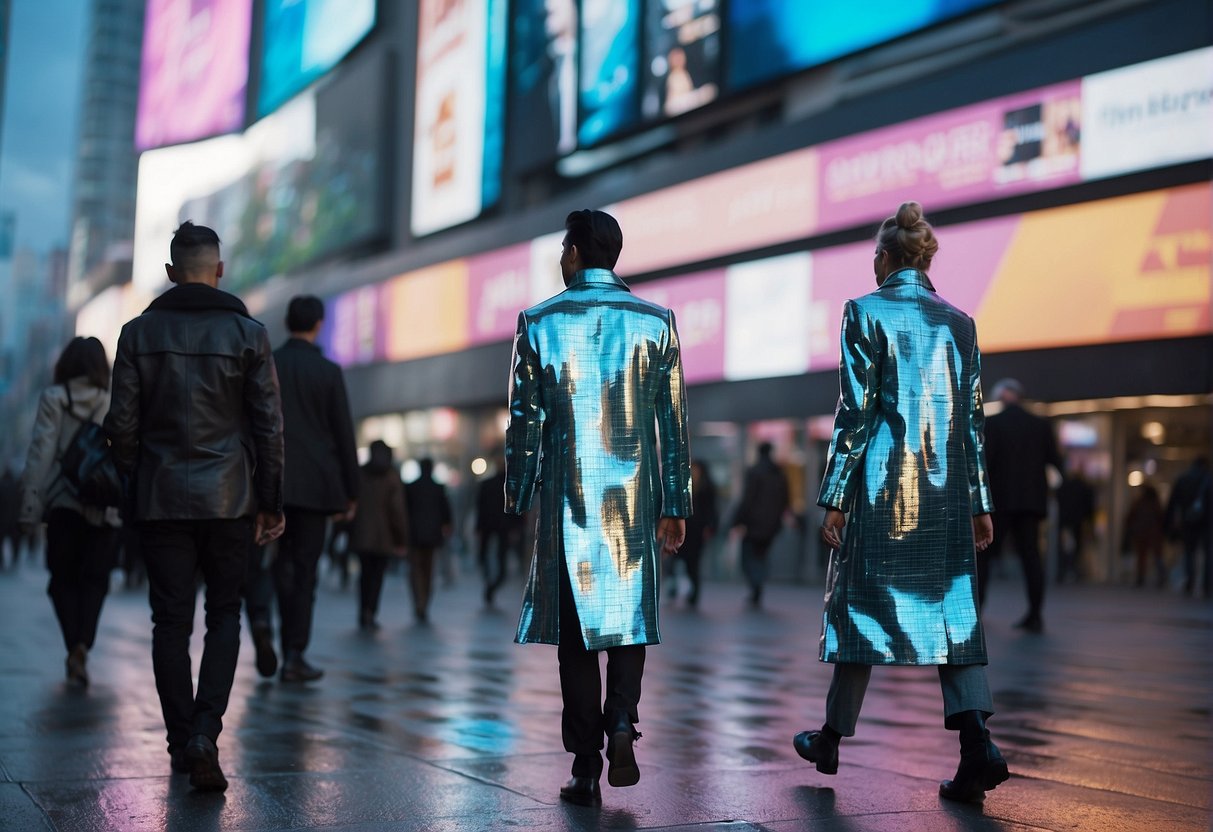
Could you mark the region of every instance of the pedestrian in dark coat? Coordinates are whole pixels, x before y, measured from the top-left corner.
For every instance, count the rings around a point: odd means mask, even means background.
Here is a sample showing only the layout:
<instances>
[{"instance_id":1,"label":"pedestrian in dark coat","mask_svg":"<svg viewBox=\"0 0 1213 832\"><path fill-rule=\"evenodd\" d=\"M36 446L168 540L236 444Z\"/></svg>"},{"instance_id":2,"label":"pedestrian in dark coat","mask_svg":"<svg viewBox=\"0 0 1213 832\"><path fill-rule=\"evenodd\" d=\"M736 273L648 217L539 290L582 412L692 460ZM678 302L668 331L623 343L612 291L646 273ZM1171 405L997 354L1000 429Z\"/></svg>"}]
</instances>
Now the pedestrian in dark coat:
<instances>
[{"instance_id":1,"label":"pedestrian in dark coat","mask_svg":"<svg viewBox=\"0 0 1213 832\"><path fill-rule=\"evenodd\" d=\"M1145 586L1149 561L1154 563L1156 585L1160 588L1165 587L1167 575L1163 554L1165 535L1165 511L1158 490L1151 484L1147 483L1141 486L1138 494L1131 504L1126 515L1123 537L1126 544L1135 555L1136 569L1136 587Z\"/></svg>"},{"instance_id":2,"label":"pedestrian in dark coat","mask_svg":"<svg viewBox=\"0 0 1213 832\"><path fill-rule=\"evenodd\" d=\"M520 556L522 545L525 521L523 517L505 512L505 494L506 478L504 455L498 455L495 472L480 483L477 492L476 532L479 546L479 562L484 582L484 599L487 606L492 606L495 594L505 580L508 561L511 555Z\"/></svg>"},{"instance_id":3,"label":"pedestrian in dark coat","mask_svg":"<svg viewBox=\"0 0 1213 832\"><path fill-rule=\"evenodd\" d=\"M691 464L692 514L686 518L686 535L683 545L670 560L669 578L673 581L675 574L672 564L681 561L684 565L691 588L686 598L687 605L692 608L697 607L701 589L700 566L705 546L715 534L719 523L716 489L706 465L702 460L693 460ZM676 585L672 584L670 595L676 598Z\"/></svg>"},{"instance_id":4,"label":"pedestrian in dark coat","mask_svg":"<svg viewBox=\"0 0 1213 832\"><path fill-rule=\"evenodd\" d=\"M376 620L386 568L391 559L405 557L408 540L407 513L401 479L395 466L391 447L381 440L376 440L370 444L370 459L360 470L359 509L351 525L349 549L358 555L361 568L359 592L359 628L365 631L377 630L379 626Z\"/></svg>"},{"instance_id":5,"label":"pedestrian in dark coat","mask_svg":"<svg viewBox=\"0 0 1213 832\"><path fill-rule=\"evenodd\" d=\"M1213 563L1210 546L1213 491L1208 458L1203 456L1195 459L1174 484L1166 507L1167 531L1180 541L1183 548L1185 576L1185 593L1196 594L1198 566L1203 574L1203 593L1206 598L1210 597L1213 586Z\"/></svg>"},{"instance_id":6,"label":"pedestrian in dark coat","mask_svg":"<svg viewBox=\"0 0 1213 832\"><path fill-rule=\"evenodd\" d=\"M313 681L324 673L306 661L304 655L310 640L318 564L324 545L329 517L339 516L349 521L355 516L359 477L353 426L341 368L324 357L316 342L324 317L324 303L314 296L297 296L290 301L286 322L292 337L274 352L282 392L284 441L286 453L284 499L286 526L273 567L281 625L280 640L284 655L280 678L285 682Z\"/></svg>"},{"instance_id":7,"label":"pedestrian in dark coat","mask_svg":"<svg viewBox=\"0 0 1213 832\"><path fill-rule=\"evenodd\" d=\"M1027 614L1014 626L1036 633L1043 631L1044 567L1040 546L1040 524L1047 514L1048 485L1046 471L1047 465L1062 471L1062 463L1051 426L1047 420L1029 412L1022 406L1023 386L1015 379L1004 379L995 384L992 395L1003 404L1003 409L986 420L985 447L995 513L993 518L995 531L992 545L978 557L979 604L983 604L988 585L990 560L999 556L1009 536L1023 567L1028 605Z\"/></svg>"},{"instance_id":8,"label":"pedestrian in dark coat","mask_svg":"<svg viewBox=\"0 0 1213 832\"><path fill-rule=\"evenodd\" d=\"M434 460L427 458L419 460L420 476L406 486L405 493L410 525L410 582L413 596L415 616L418 622L428 622L428 610L432 589L435 552L442 546L450 535L453 524L452 511L445 487L433 479Z\"/></svg>"},{"instance_id":9,"label":"pedestrian in dark coat","mask_svg":"<svg viewBox=\"0 0 1213 832\"><path fill-rule=\"evenodd\" d=\"M789 492L786 478L782 470L772 459L772 446L768 441L758 446L758 459L747 472L740 505L733 520L733 528L742 528L741 565L751 589L749 602L752 607L760 606L767 570L767 555L774 539L782 527L784 515L789 505Z\"/></svg>"}]
</instances>

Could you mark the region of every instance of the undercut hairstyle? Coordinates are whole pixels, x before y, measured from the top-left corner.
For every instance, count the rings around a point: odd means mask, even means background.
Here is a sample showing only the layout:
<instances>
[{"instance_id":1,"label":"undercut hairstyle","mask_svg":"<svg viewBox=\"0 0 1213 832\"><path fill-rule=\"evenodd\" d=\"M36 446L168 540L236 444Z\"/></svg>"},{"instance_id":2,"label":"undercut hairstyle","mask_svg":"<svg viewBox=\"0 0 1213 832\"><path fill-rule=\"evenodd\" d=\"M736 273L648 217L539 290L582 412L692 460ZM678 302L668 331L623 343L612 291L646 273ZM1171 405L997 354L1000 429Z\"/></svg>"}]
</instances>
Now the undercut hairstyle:
<instances>
[{"instance_id":1,"label":"undercut hairstyle","mask_svg":"<svg viewBox=\"0 0 1213 832\"><path fill-rule=\"evenodd\" d=\"M323 302L317 297L310 294L293 297L289 303L286 320L288 330L292 333L310 332L325 316L325 308Z\"/></svg>"},{"instance_id":2,"label":"undercut hairstyle","mask_svg":"<svg viewBox=\"0 0 1213 832\"><path fill-rule=\"evenodd\" d=\"M932 226L925 220L921 205L916 202L906 202L900 206L895 216L887 218L882 224L877 235L877 242L881 251L888 253L893 268L914 268L926 272L939 248Z\"/></svg>"},{"instance_id":3,"label":"undercut hairstyle","mask_svg":"<svg viewBox=\"0 0 1213 832\"><path fill-rule=\"evenodd\" d=\"M204 258L213 252L217 260L220 250L220 240L215 231L208 227L197 225L186 219L176 230L170 245L170 256L174 267L188 273L206 264Z\"/></svg>"},{"instance_id":4,"label":"undercut hairstyle","mask_svg":"<svg viewBox=\"0 0 1213 832\"><path fill-rule=\"evenodd\" d=\"M69 380L84 377L91 386L106 390L110 389L111 370L104 346L98 338L76 336L66 345L54 367L53 379L54 385L66 384Z\"/></svg>"},{"instance_id":5,"label":"undercut hairstyle","mask_svg":"<svg viewBox=\"0 0 1213 832\"><path fill-rule=\"evenodd\" d=\"M611 215L597 210L583 209L569 214L566 219L565 226L569 243L577 247L584 268L601 268L613 270L618 260L623 244L622 232L618 223Z\"/></svg>"}]
</instances>

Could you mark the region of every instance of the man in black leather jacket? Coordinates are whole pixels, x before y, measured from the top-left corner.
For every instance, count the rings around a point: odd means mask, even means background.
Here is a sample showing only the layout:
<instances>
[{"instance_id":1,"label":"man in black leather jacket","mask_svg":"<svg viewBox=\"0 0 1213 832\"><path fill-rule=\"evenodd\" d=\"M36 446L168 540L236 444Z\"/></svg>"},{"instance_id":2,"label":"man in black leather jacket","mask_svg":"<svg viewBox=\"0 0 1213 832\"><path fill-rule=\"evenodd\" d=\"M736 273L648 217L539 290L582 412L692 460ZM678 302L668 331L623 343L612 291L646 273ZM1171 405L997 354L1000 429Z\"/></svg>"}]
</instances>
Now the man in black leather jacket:
<instances>
[{"instance_id":1,"label":"man in black leather jacket","mask_svg":"<svg viewBox=\"0 0 1213 832\"><path fill-rule=\"evenodd\" d=\"M186 221L176 230L166 271L175 285L122 329L114 364L111 408L104 422L119 469L132 479L131 520L138 524L147 568L153 624L153 668L165 722L172 770L190 773L191 786L203 790L224 790L228 784L219 766L216 742L230 695L239 647L241 588L251 547L282 534L283 443L278 383L267 333L237 298L216 288L224 270L216 232ZM196 600L195 571L200 569L206 581L206 640L194 694L189 649Z\"/></svg>"}]
</instances>

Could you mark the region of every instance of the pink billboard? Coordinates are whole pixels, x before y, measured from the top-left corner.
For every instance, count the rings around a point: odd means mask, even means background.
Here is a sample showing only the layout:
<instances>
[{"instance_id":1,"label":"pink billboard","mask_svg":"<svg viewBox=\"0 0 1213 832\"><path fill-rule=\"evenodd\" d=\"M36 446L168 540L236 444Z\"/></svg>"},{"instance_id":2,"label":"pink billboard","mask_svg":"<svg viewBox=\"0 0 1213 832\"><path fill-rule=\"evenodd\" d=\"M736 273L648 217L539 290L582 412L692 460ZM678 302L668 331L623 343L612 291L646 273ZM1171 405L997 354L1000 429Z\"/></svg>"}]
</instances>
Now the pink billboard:
<instances>
[{"instance_id":1,"label":"pink billboard","mask_svg":"<svg viewBox=\"0 0 1213 832\"><path fill-rule=\"evenodd\" d=\"M470 344L482 344L511 339L514 335L518 313L531 305L531 243L527 242L469 258L468 264L469 287L468 292L468 335Z\"/></svg>"},{"instance_id":2,"label":"pink billboard","mask_svg":"<svg viewBox=\"0 0 1213 832\"><path fill-rule=\"evenodd\" d=\"M673 310L677 324L681 348L685 383L690 384L720 380L724 374L725 352L725 269L715 270L638 284L632 288L636 295Z\"/></svg>"},{"instance_id":3,"label":"pink billboard","mask_svg":"<svg viewBox=\"0 0 1213 832\"><path fill-rule=\"evenodd\" d=\"M322 341L330 358L342 366L362 365L382 360L386 355L387 306L384 302L384 284L374 284L343 293L330 301Z\"/></svg>"},{"instance_id":4,"label":"pink billboard","mask_svg":"<svg viewBox=\"0 0 1213 832\"><path fill-rule=\"evenodd\" d=\"M241 129L244 122L251 21L251 0L149 0L146 12L135 142L139 150L186 142Z\"/></svg>"},{"instance_id":5,"label":"pink billboard","mask_svg":"<svg viewBox=\"0 0 1213 832\"><path fill-rule=\"evenodd\" d=\"M940 208L1064 186L1080 181L1080 147L1082 127L1081 82L1072 81L986 102L824 144L820 148L820 232L879 220L892 214L901 202L912 200L922 203L929 213Z\"/></svg>"}]
</instances>

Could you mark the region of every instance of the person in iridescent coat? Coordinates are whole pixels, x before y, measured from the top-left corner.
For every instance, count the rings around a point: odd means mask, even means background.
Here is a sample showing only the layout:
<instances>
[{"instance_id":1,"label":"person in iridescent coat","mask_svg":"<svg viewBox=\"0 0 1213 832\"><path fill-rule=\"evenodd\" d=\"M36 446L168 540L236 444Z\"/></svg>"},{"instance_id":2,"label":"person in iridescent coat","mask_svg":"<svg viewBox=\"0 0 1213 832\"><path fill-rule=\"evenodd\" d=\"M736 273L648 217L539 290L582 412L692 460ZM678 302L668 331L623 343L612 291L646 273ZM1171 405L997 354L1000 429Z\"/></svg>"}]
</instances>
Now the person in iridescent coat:
<instances>
[{"instance_id":1,"label":"person in iridescent coat","mask_svg":"<svg viewBox=\"0 0 1213 832\"><path fill-rule=\"evenodd\" d=\"M659 560L681 547L691 506L689 447L679 341L673 311L638 298L612 270L622 249L622 232L613 217L600 211L582 210L568 215L560 263L567 290L519 314L513 354L506 447L505 511L525 514L537 492L539 505L538 533L515 641L558 645L564 747L574 755L571 780L560 790L561 799L585 805L600 805L601 750L606 737L609 783L616 787L633 785L640 779L633 748L646 646L658 643ZM598 652L607 652L606 696L603 702Z\"/></svg>"},{"instance_id":2,"label":"person in iridescent coat","mask_svg":"<svg viewBox=\"0 0 1213 832\"><path fill-rule=\"evenodd\" d=\"M983 450L984 421L979 351L974 320L938 296L927 272L939 245L917 202L908 202L883 223L878 233L874 267L877 291L845 303L841 334L840 399L818 504L826 509L821 535L830 553L819 659L835 664L822 730L800 732L794 739L795 750L824 774L837 773L839 738L853 735L873 665L938 665L947 729L960 732L961 760L955 777L940 784L941 797L974 802L1008 777L1007 766L984 725L994 709L984 669L987 657L977 603L976 550L985 550L993 537L992 508Z\"/></svg>"}]
</instances>

